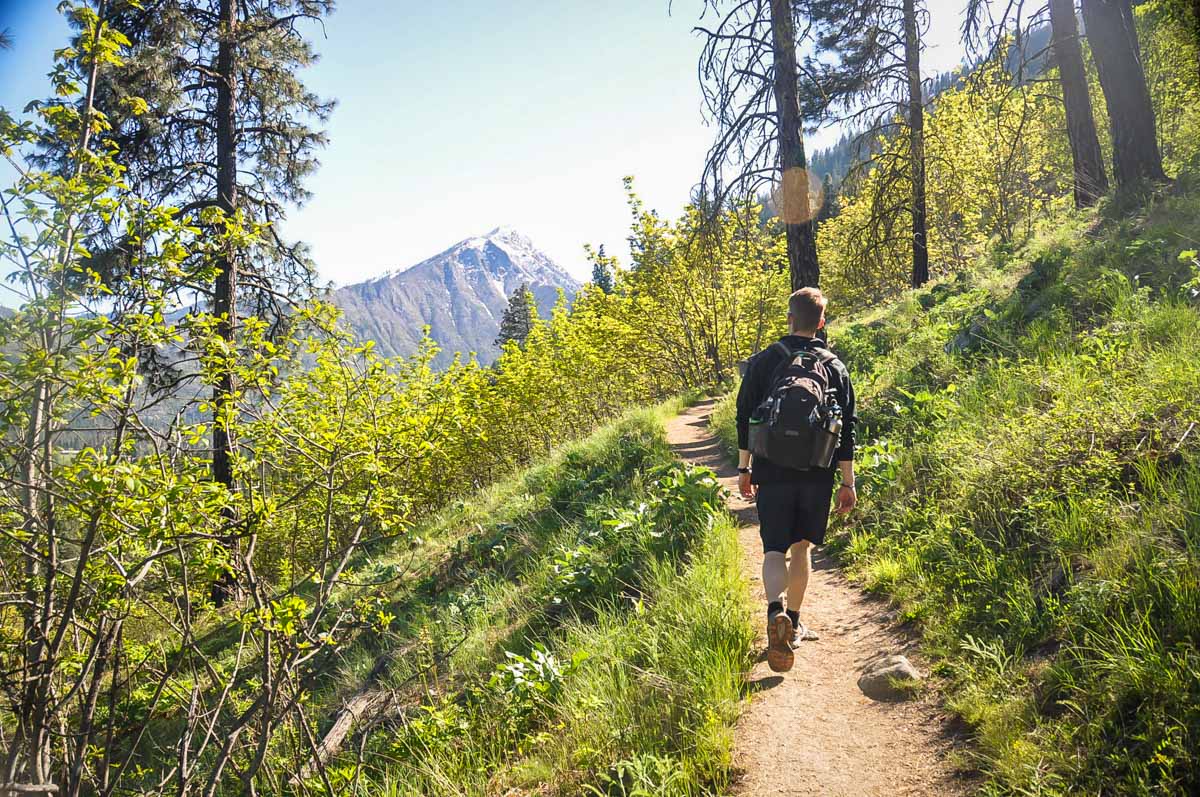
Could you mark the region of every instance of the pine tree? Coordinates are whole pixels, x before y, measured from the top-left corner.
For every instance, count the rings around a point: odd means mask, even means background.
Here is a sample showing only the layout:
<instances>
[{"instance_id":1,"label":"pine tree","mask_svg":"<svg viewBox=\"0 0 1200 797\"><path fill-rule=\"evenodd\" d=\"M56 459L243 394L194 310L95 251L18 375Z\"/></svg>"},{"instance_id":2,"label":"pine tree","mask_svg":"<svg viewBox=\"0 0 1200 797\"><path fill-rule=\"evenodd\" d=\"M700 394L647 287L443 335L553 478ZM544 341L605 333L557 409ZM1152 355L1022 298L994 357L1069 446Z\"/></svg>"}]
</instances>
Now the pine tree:
<instances>
[{"instance_id":1,"label":"pine tree","mask_svg":"<svg viewBox=\"0 0 1200 797\"><path fill-rule=\"evenodd\" d=\"M312 290L314 270L304 245L283 241L276 228L290 206L308 199L303 180L317 167L316 151L326 143L325 135L310 124L326 120L334 105L308 91L295 73L316 60L315 52L298 27L306 21L318 21L333 10L334 0L113 0L103 5L106 23L126 33L132 48L123 68L104 72L95 89L95 105L113 125L118 162L127 170L128 182L154 203L176 205L185 223L207 231L212 245L195 257L207 258L215 277L210 285L184 279L178 290L185 301L195 296L206 297L218 322L217 332L236 353L241 309L282 324L289 306ZM232 368L226 368L213 385L212 476L215 481L234 491L233 442L220 418L228 417L238 390ZM103 276L113 290L120 291L132 265L120 255L125 247L115 231L103 228L88 231L87 246L106 267ZM228 234L227 219L244 226L263 225L263 234L250 241ZM61 161L63 152L50 147L40 158L49 165ZM224 600L218 586L213 598Z\"/></svg>"},{"instance_id":2,"label":"pine tree","mask_svg":"<svg viewBox=\"0 0 1200 797\"><path fill-rule=\"evenodd\" d=\"M916 288L929 279L928 261L923 88L920 71L923 29L929 18L920 0L812 0L808 12L817 32L818 53L807 60L807 71L816 76L817 88L806 96L807 116L864 125L859 138L868 138L895 131L897 117L903 119L908 145L907 159L896 166L905 169L910 187L907 209L911 222L912 259L910 284ZM901 212L902 207L886 208L889 213Z\"/></svg>"},{"instance_id":3,"label":"pine tree","mask_svg":"<svg viewBox=\"0 0 1200 797\"><path fill-rule=\"evenodd\" d=\"M816 217L816 221L818 228L821 223L837 216L840 210L837 193L837 189L834 185L831 173L826 173L822 182L822 202L821 207Z\"/></svg>"},{"instance_id":4,"label":"pine tree","mask_svg":"<svg viewBox=\"0 0 1200 797\"><path fill-rule=\"evenodd\" d=\"M1089 207L1108 190L1108 181L1099 144L1078 34L1074 0L1049 0L1053 55L1058 68L1067 122L1067 132L1073 160L1074 197L1076 208Z\"/></svg>"},{"instance_id":5,"label":"pine tree","mask_svg":"<svg viewBox=\"0 0 1200 797\"><path fill-rule=\"evenodd\" d=\"M502 317L499 332L495 342L498 348L502 348L510 341L514 341L517 345L523 347L536 322L537 316L536 300L526 283L522 283L510 296Z\"/></svg>"},{"instance_id":6,"label":"pine tree","mask_svg":"<svg viewBox=\"0 0 1200 797\"><path fill-rule=\"evenodd\" d=\"M708 216L711 225L715 214L730 200L756 195L764 186L773 184L776 194L774 208L785 230L790 278L793 288L819 285L820 273L809 187L809 169L803 137L804 116L799 101L800 71L796 60L798 4L785 0L724 4L718 0L705 0L705 5L721 17L714 29L698 26L695 30L706 38L699 67L705 111L716 124L718 137L708 154L701 181L701 192L713 198Z\"/></svg>"},{"instance_id":7,"label":"pine tree","mask_svg":"<svg viewBox=\"0 0 1200 797\"><path fill-rule=\"evenodd\" d=\"M1143 69L1130 0L1083 0L1082 7L1086 33L1096 65L1108 112L1113 152L1113 171L1118 186L1131 185L1143 179L1165 179L1157 137L1154 111Z\"/></svg>"},{"instance_id":8,"label":"pine tree","mask_svg":"<svg viewBox=\"0 0 1200 797\"><path fill-rule=\"evenodd\" d=\"M611 294L614 289L614 279L611 262L605 253L605 246L601 244L596 254L592 258L593 262L591 282L605 294Z\"/></svg>"},{"instance_id":9,"label":"pine tree","mask_svg":"<svg viewBox=\"0 0 1200 797\"><path fill-rule=\"evenodd\" d=\"M774 63L774 88L777 125L777 142L782 200L779 210L784 223L792 289L819 285L819 267L813 214L810 205L808 167L803 139L803 129L798 87L799 70L796 59L795 21L790 0L771 0L771 22Z\"/></svg>"},{"instance_id":10,"label":"pine tree","mask_svg":"<svg viewBox=\"0 0 1200 797\"><path fill-rule=\"evenodd\" d=\"M236 302L246 313L277 320L313 290L314 269L304 244L283 240L277 229L290 208L310 197L303 184L318 165L316 154L327 142L318 125L327 119L334 105L309 92L297 75L317 57L302 28L332 12L335 0L110 0L104 4L105 19L133 42L123 67L105 74L96 88L96 107L115 125L114 139L131 185L155 202L180 206L185 221L219 233L206 216L213 208L235 209L250 223L269 224L261 240L237 253ZM119 254L122 242L104 230L93 230L89 250ZM208 301L218 300L216 286L187 285ZM111 288L119 289L122 262L112 256ZM51 149L42 158L51 164L61 154Z\"/></svg>"}]
</instances>

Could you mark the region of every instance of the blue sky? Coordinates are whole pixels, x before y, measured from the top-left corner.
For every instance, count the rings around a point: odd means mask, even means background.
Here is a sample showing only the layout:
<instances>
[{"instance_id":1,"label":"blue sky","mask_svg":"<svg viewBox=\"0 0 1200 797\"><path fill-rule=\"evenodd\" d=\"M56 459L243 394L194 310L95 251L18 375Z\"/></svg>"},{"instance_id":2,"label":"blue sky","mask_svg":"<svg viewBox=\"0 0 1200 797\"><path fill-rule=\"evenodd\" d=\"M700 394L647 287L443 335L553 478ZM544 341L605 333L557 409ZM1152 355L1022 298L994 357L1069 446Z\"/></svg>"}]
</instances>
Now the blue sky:
<instances>
[{"instance_id":1,"label":"blue sky","mask_svg":"<svg viewBox=\"0 0 1200 797\"><path fill-rule=\"evenodd\" d=\"M314 199L288 219L283 232L311 243L322 277L343 285L415 263L464 238L507 224L521 230L572 274L587 276L583 244L606 244L609 251L624 256L629 221L620 178L631 174L644 201L669 217L679 213L696 181L713 131L703 125L695 68L701 42L691 31L703 9L700 0L675 0L669 14L667 0L585 0L434 3L342 0L334 16L310 31L323 58L304 78L315 91L340 102L328 126L332 145L321 155L322 169L309 183ZM0 0L0 28L10 28L17 46L0 54L0 106L17 111L29 98L45 95L52 50L63 43L67 28L55 14L55 0ZM924 65L928 74L952 67L959 59L960 2L931 1L932 26ZM831 130L808 142L811 149L835 137Z\"/></svg>"}]
</instances>

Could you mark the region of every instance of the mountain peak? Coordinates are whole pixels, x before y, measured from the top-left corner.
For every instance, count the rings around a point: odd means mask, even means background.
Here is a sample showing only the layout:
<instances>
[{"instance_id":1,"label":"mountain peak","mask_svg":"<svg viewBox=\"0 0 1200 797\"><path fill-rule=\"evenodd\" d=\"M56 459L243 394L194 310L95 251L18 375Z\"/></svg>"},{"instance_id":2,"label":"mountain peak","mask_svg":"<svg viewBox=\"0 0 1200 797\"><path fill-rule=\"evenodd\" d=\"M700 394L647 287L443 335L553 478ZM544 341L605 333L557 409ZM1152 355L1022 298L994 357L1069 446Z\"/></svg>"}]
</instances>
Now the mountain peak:
<instances>
[{"instance_id":1,"label":"mountain peak","mask_svg":"<svg viewBox=\"0 0 1200 797\"><path fill-rule=\"evenodd\" d=\"M524 284L533 292L541 315L548 316L561 288L570 298L580 284L512 226L501 225L483 235L466 238L442 252L411 267L337 290L333 298L361 337L376 340L382 353L404 355L415 351L423 326L427 325L443 350L434 364L447 365L455 351L476 351L481 362L488 363L497 355L493 343L503 311L512 292Z\"/></svg>"},{"instance_id":2,"label":"mountain peak","mask_svg":"<svg viewBox=\"0 0 1200 797\"><path fill-rule=\"evenodd\" d=\"M446 251L441 257L449 253L466 249L483 249L489 244L498 247L511 257L545 262L556 268L549 260L534 244L530 238L508 225L503 225L494 228L483 235L477 235L462 240Z\"/></svg>"},{"instance_id":3,"label":"mountain peak","mask_svg":"<svg viewBox=\"0 0 1200 797\"><path fill-rule=\"evenodd\" d=\"M500 225L488 232L484 237L489 238L500 238L513 237L527 239L527 237L523 235L509 225Z\"/></svg>"}]
</instances>

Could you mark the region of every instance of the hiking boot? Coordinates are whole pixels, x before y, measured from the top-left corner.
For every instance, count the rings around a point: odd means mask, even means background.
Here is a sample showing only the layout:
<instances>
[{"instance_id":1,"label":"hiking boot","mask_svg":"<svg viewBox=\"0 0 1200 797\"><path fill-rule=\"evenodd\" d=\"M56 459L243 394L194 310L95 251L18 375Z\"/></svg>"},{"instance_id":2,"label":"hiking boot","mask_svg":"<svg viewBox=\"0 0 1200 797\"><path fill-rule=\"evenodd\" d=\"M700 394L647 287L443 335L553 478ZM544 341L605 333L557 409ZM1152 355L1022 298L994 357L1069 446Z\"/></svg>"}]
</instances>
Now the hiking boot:
<instances>
[{"instance_id":1,"label":"hiking boot","mask_svg":"<svg viewBox=\"0 0 1200 797\"><path fill-rule=\"evenodd\" d=\"M792 638L792 643L794 647L802 642L819 640L819 635L809 629L802 623L797 622L794 627Z\"/></svg>"},{"instance_id":2,"label":"hiking boot","mask_svg":"<svg viewBox=\"0 0 1200 797\"><path fill-rule=\"evenodd\" d=\"M800 642L818 640L819 636L806 627L800 620L798 611L787 609L786 612L792 623L794 631L792 637L793 646L797 646Z\"/></svg>"},{"instance_id":3,"label":"hiking boot","mask_svg":"<svg viewBox=\"0 0 1200 797\"><path fill-rule=\"evenodd\" d=\"M792 641L793 635L792 621L785 612L779 611L769 615L767 634L768 640L767 661L771 670L777 672L787 672L793 667L794 657Z\"/></svg>"}]
</instances>

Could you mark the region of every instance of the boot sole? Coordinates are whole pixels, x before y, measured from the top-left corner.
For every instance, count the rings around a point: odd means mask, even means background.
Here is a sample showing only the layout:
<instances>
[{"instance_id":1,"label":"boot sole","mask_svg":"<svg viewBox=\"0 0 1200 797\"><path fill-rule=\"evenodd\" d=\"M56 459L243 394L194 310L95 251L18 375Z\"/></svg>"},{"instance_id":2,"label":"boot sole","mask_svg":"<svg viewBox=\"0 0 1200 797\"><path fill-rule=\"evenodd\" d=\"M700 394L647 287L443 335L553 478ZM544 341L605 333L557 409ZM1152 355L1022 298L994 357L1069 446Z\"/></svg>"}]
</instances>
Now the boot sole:
<instances>
[{"instance_id":1,"label":"boot sole","mask_svg":"<svg viewBox=\"0 0 1200 797\"><path fill-rule=\"evenodd\" d=\"M770 620L768 624L768 640L767 661L771 670L777 672L788 672L794 666L794 654L791 643L793 631L792 623L785 613L781 612Z\"/></svg>"}]
</instances>

